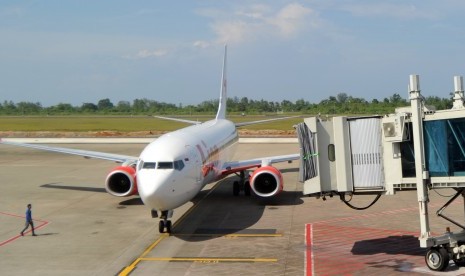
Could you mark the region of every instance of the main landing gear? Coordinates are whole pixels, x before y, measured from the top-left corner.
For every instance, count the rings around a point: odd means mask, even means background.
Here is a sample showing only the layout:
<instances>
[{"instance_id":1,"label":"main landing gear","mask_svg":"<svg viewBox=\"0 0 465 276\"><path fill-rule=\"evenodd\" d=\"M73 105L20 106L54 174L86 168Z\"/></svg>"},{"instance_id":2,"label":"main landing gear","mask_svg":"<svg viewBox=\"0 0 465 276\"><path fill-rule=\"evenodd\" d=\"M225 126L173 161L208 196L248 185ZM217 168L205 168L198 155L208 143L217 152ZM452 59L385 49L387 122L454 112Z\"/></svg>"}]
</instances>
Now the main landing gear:
<instances>
[{"instance_id":1,"label":"main landing gear","mask_svg":"<svg viewBox=\"0 0 465 276\"><path fill-rule=\"evenodd\" d=\"M170 234L172 230L172 224L171 220L168 219L171 218L173 214L173 212L172 210L168 210L166 211L161 211L161 214L159 224L159 233L166 233ZM158 213L156 210L152 210L152 217L154 218L158 217Z\"/></svg>"},{"instance_id":2,"label":"main landing gear","mask_svg":"<svg viewBox=\"0 0 465 276\"><path fill-rule=\"evenodd\" d=\"M251 190L250 183L247 179L246 181L245 172L246 171L241 171L239 175L240 179L239 181L234 181L233 184L233 194L234 196L238 196L240 192L240 191L244 191L244 193L246 196L250 196L251 194Z\"/></svg>"}]
</instances>

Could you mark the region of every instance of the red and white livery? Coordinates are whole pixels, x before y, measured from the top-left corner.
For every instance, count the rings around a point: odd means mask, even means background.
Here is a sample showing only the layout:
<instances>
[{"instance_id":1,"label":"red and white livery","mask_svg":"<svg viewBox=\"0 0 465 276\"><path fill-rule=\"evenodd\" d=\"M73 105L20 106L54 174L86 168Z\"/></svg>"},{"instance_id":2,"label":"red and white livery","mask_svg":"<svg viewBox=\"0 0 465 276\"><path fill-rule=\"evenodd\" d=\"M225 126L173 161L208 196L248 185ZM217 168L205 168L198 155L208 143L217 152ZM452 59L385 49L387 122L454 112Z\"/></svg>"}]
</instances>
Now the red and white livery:
<instances>
[{"instance_id":1,"label":"red and white livery","mask_svg":"<svg viewBox=\"0 0 465 276\"><path fill-rule=\"evenodd\" d=\"M233 182L233 193L237 196L242 189L246 195L250 195L251 191L258 197L272 197L278 195L283 189L283 178L280 171L271 164L279 162L286 162L299 159L299 154L294 154L253 159L249 160L233 161L233 157L238 140L237 127L246 125L285 119L280 118L235 124L226 119L227 82L226 77L226 46L225 48L219 106L217 114L215 119L202 123L182 119L162 117L157 118L186 122L192 125L164 135L147 145L139 157L54 147L32 144L25 144L0 140L0 143L83 156L87 158L96 158L114 161L122 164L110 172L106 178L105 185L107 192L115 196L128 196L139 194L143 202L152 212L152 216L161 218L159 225L160 232L171 232L171 223L170 219L173 210L194 198L206 184L220 180L230 174L236 173L240 175L240 181ZM256 168L250 177L246 176L245 171Z\"/></svg>"}]
</instances>

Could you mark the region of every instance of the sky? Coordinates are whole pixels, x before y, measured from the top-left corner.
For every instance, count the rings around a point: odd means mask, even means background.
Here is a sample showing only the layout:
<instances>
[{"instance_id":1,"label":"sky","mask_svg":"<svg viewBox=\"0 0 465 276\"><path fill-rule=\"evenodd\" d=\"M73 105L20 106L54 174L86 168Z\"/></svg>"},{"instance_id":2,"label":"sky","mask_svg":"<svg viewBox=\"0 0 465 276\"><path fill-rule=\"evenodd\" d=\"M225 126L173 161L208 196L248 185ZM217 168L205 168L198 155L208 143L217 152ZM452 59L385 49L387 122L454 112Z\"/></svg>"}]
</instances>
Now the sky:
<instances>
[{"instance_id":1,"label":"sky","mask_svg":"<svg viewBox=\"0 0 465 276\"><path fill-rule=\"evenodd\" d=\"M280 102L284 100L295 101L301 99L314 103L341 93L368 100L389 98L396 92L407 100L409 75L420 74L421 93L426 96L448 97L453 90L453 75L465 75L465 30L463 20L465 12L465 1L457 0L380 1L370 0L319 0L297 1L276 0L258 1L251 0L127 1L118 0L80 1L43 0L39 1L0 1L0 101L26 102L38 102L45 106L67 103L78 106L108 98L114 103L145 98L161 102L188 105L219 98L224 44L228 45L228 97L236 97Z\"/></svg>"}]
</instances>

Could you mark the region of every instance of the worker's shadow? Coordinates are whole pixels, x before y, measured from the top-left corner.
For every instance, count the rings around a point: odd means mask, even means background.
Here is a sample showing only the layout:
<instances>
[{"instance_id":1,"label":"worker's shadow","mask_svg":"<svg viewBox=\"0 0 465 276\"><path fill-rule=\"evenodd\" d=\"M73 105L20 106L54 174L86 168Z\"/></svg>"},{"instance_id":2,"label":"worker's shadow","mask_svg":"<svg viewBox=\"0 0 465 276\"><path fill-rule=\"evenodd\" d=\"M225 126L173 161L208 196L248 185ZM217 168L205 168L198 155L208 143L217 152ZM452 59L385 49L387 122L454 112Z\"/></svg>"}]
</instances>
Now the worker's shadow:
<instances>
[{"instance_id":1,"label":"worker's shadow","mask_svg":"<svg viewBox=\"0 0 465 276\"><path fill-rule=\"evenodd\" d=\"M233 191L232 184L233 178L228 178L219 183L211 189L204 190L197 195L192 201L195 205L173 226L172 235L180 239L191 242L199 242L216 238L220 236L237 235L263 235L278 234L276 229L270 228L260 228L254 227L261 218L266 210L273 212L279 212L279 209L288 206L303 204L302 195L302 191L284 191L275 197L268 199L263 199L253 195L247 196L242 192L237 196L233 196Z\"/></svg>"},{"instance_id":2,"label":"worker's shadow","mask_svg":"<svg viewBox=\"0 0 465 276\"><path fill-rule=\"evenodd\" d=\"M36 233L36 236L46 236L57 235L60 233Z\"/></svg>"}]
</instances>

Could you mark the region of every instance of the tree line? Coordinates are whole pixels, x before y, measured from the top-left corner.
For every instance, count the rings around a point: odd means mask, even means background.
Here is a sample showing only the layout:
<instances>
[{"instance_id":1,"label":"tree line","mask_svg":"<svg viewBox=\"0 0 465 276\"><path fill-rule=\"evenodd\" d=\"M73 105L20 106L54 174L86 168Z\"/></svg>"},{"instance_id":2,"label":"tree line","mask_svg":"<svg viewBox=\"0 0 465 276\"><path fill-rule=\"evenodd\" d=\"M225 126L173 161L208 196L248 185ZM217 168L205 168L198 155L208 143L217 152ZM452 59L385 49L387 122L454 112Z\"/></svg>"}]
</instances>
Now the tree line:
<instances>
[{"instance_id":1,"label":"tree line","mask_svg":"<svg viewBox=\"0 0 465 276\"><path fill-rule=\"evenodd\" d=\"M63 103L47 107L43 107L41 103L3 101L0 105L0 115L80 115L146 115L159 114L190 115L213 114L217 111L218 99L205 101L197 105L185 105L160 102L148 99L135 99L132 103L128 101L120 101L115 104L107 98L94 103L86 102L79 106ZM321 114L335 115L342 114L382 114L393 113L395 108L409 105L408 101L396 93L389 97L381 100L375 99L368 101L364 99L350 96L345 93L340 93L335 96L331 96L317 103L312 103L303 99L293 102L286 100L279 102L260 100L253 100L246 97L240 98L236 97L227 99L228 112L234 114L259 114L282 113ZM434 96L425 97L426 104L435 106L438 110L452 108L452 98L441 98Z\"/></svg>"}]
</instances>

